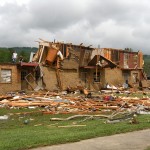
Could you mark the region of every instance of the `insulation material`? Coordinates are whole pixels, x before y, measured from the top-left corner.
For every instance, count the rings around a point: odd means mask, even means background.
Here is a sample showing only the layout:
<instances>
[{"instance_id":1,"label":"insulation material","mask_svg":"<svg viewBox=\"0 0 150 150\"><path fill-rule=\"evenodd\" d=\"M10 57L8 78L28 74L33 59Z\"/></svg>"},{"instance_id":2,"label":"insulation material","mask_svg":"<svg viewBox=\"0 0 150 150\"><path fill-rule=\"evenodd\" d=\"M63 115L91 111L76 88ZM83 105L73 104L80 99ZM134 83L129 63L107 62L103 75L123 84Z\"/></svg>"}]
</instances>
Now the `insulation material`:
<instances>
[{"instance_id":1,"label":"insulation material","mask_svg":"<svg viewBox=\"0 0 150 150\"><path fill-rule=\"evenodd\" d=\"M32 62L38 62L39 59L41 54L42 49L41 45L38 50L32 59Z\"/></svg>"},{"instance_id":2,"label":"insulation material","mask_svg":"<svg viewBox=\"0 0 150 150\"><path fill-rule=\"evenodd\" d=\"M124 53L124 68L129 68L128 63L128 56L129 58L128 53Z\"/></svg>"},{"instance_id":3,"label":"insulation material","mask_svg":"<svg viewBox=\"0 0 150 150\"><path fill-rule=\"evenodd\" d=\"M70 57L69 56L69 47L67 47L66 52L66 58Z\"/></svg>"},{"instance_id":4,"label":"insulation material","mask_svg":"<svg viewBox=\"0 0 150 150\"><path fill-rule=\"evenodd\" d=\"M63 55L60 50L59 52L58 50L57 54L61 59L61 60L65 59L63 57Z\"/></svg>"}]
</instances>

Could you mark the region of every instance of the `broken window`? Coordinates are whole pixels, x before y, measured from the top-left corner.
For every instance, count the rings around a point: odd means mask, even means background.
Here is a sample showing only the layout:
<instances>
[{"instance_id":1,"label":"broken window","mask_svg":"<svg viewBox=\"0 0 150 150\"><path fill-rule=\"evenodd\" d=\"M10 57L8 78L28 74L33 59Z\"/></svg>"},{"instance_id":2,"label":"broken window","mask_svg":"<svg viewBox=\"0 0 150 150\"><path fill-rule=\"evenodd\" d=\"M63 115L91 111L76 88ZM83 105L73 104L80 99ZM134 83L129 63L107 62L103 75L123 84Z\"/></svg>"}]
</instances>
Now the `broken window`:
<instances>
[{"instance_id":1,"label":"broken window","mask_svg":"<svg viewBox=\"0 0 150 150\"><path fill-rule=\"evenodd\" d=\"M64 57L66 58L67 56L67 48L66 44L63 44L62 47L62 52Z\"/></svg>"},{"instance_id":2,"label":"broken window","mask_svg":"<svg viewBox=\"0 0 150 150\"><path fill-rule=\"evenodd\" d=\"M21 73L21 80L25 80L26 74L27 76L27 71L26 70L22 70Z\"/></svg>"},{"instance_id":3,"label":"broken window","mask_svg":"<svg viewBox=\"0 0 150 150\"><path fill-rule=\"evenodd\" d=\"M93 81L96 82L100 82L100 72L96 72L98 73L94 72L93 77Z\"/></svg>"},{"instance_id":4,"label":"broken window","mask_svg":"<svg viewBox=\"0 0 150 150\"><path fill-rule=\"evenodd\" d=\"M1 83L11 83L12 79L12 70L10 69L1 69Z\"/></svg>"},{"instance_id":5,"label":"broken window","mask_svg":"<svg viewBox=\"0 0 150 150\"><path fill-rule=\"evenodd\" d=\"M130 76L130 72L128 71L123 71L122 74L124 79L124 83L125 82L129 81Z\"/></svg>"},{"instance_id":6,"label":"broken window","mask_svg":"<svg viewBox=\"0 0 150 150\"><path fill-rule=\"evenodd\" d=\"M138 83L139 81L138 77L138 73L133 73L132 78L133 76L133 83Z\"/></svg>"},{"instance_id":7,"label":"broken window","mask_svg":"<svg viewBox=\"0 0 150 150\"><path fill-rule=\"evenodd\" d=\"M133 63L136 64L138 63L138 55L134 55L133 58Z\"/></svg>"},{"instance_id":8,"label":"broken window","mask_svg":"<svg viewBox=\"0 0 150 150\"><path fill-rule=\"evenodd\" d=\"M41 72L40 67L37 67L35 71L35 78L37 82L40 77L41 75Z\"/></svg>"}]
</instances>

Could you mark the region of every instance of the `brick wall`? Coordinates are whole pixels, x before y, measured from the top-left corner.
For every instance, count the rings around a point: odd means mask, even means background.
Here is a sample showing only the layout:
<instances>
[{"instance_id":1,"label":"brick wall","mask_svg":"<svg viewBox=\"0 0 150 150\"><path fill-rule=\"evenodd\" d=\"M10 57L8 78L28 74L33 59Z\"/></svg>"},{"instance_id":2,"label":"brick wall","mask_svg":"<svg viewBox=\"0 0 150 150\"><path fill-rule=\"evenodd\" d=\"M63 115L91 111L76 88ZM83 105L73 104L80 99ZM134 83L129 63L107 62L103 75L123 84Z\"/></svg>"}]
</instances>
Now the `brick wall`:
<instances>
[{"instance_id":1,"label":"brick wall","mask_svg":"<svg viewBox=\"0 0 150 150\"><path fill-rule=\"evenodd\" d=\"M115 86L120 85L122 85L125 81L126 80L124 76L123 75L124 71L119 69L119 68L110 69L108 68L106 69L105 70L105 78L104 82L110 84L117 85ZM140 81L140 70L128 70L128 83L132 84L136 83L135 82L133 75L133 74L137 74L139 76L137 76Z\"/></svg>"},{"instance_id":2,"label":"brick wall","mask_svg":"<svg viewBox=\"0 0 150 150\"><path fill-rule=\"evenodd\" d=\"M62 74L61 72L63 84L63 89L65 89L69 86L74 88L78 86L79 85L81 80L80 81L79 74L77 71L78 70L63 70Z\"/></svg>"},{"instance_id":3,"label":"brick wall","mask_svg":"<svg viewBox=\"0 0 150 150\"><path fill-rule=\"evenodd\" d=\"M116 86L120 84L123 84L124 83L124 79L122 75L122 70L121 70L117 68L112 69L108 68L106 68L105 71L105 78L103 84L105 83L106 85L106 83L116 85Z\"/></svg>"},{"instance_id":4,"label":"brick wall","mask_svg":"<svg viewBox=\"0 0 150 150\"><path fill-rule=\"evenodd\" d=\"M17 65L13 64L0 64L0 90L0 94L6 94L4 93L14 91L21 90L21 85L20 72L17 68ZM11 82L9 83L1 83L2 82L1 77L1 70L4 69L10 69L11 71Z\"/></svg>"},{"instance_id":5,"label":"brick wall","mask_svg":"<svg viewBox=\"0 0 150 150\"><path fill-rule=\"evenodd\" d=\"M56 72L55 69L53 69L49 67L42 67L42 70L44 75L43 76L43 80L45 84L45 87L46 89L51 91L52 90L57 90L58 88L57 80L56 76Z\"/></svg>"},{"instance_id":6,"label":"brick wall","mask_svg":"<svg viewBox=\"0 0 150 150\"><path fill-rule=\"evenodd\" d=\"M77 70L73 69L68 69L70 70L66 70L60 71L60 78L62 85L63 90L65 90L68 86L73 87L77 87L78 84L79 86L79 80L80 82L79 76L79 72L78 74ZM56 74L56 70L49 67L42 67L42 68L44 75L43 77L44 81L46 87L45 87L46 89L51 91L60 89L58 88L58 84Z\"/></svg>"}]
</instances>

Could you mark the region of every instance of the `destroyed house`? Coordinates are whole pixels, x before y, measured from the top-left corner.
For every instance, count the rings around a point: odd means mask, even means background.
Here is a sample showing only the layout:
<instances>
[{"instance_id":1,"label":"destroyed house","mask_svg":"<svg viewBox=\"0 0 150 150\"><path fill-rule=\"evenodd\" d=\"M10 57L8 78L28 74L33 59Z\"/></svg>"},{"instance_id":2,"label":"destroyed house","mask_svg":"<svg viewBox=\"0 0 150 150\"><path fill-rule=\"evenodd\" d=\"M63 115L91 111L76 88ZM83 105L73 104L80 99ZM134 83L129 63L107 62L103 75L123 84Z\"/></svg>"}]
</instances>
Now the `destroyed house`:
<instances>
[{"instance_id":1,"label":"destroyed house","mask_svg":"<svg viewBox=\"0 0 150 150\"><path fill-rule=\"evenodd\" d=\"M78 45L74 45L70 43L66 44L62 43L57 43L49 42L41 41L43 42L39 42L39 49L37 53L35 55L33 59L33 62L38 62L42 77L43 84L44 88L48 89L49 90L56 90L60 89L63 90L68 88L69 86L74 88L80 85L84 86L84 81L83 83L79 76L81 66L87 66L91 56L93 48L82 46L82 44Z\"/></svg>"},{"instance_id":2,"label":"destroyed house","mask_svg":"<svg viewBox=\"0 0 150 150\"><path fill-rule=\"evenodd\" d=\"M136 52L132 52L127 50L116 49L108 48L102 48L100 49L94 50L92 55L92 59L89 65L92 65L97 64L96 70L97 70L98 77L100 77L99 81L102 87L104 87L107 83L111 85L120 86L127 82L132 86L134 87L138 87L139 85L139 81L145 80L146 78L146 76L143 71L143 63L144 65L143 59L143 55L141 51ZM110 61L109 66L107 64L107 68L104 62L104 59L108 61ZM112 64L117 65L114 67L112 67Z\"/></svg>"},{"instance_id":3,"label":"destroyed house","mask_svg":"<svg viewBox=\"0 0 150 150\"><path fill-rule=\"evenodd\" d=\"M83 46L83 44L78 45L74 45L70 43L64 43L54 42L56 43L45 41L39 41L39 49L33 59L34 62L38 62L40 70L42 76L41 76L43 84L41 85L48 90L55 90L59 89L61 90L65 90L69 87L77 88L82 87L90 89L100 90L102 88L107 84L118 86L122 86L126 82L130 83L130 85L135 86L139 86L139 81L145 79L145 76L143 72L143 56L141 52L133 52L125 50L104 48L99 49L93 48L90 46Z\"/></svg>"},{"instance_id":4,"label":"destroyed house","mask_svg":"<svg viewBox=\"0 0 150 150\"><path fill-rule=\"evenodd\" d=\"M0 85L1 91L0 93L4 93L12 91L27 90L36 90L45 89L50 91L57 90L78 89L82 89L86 88L92 90L100 90L108 85L117 87L121 86L127 82L133 87L138 87L140 82L145 80L146 77L143 71L143 56L141 51L133 52L125 50L108 48L92 48L90 44L90 46L83 46L83 44L78 45L74 45L70 43L50 42L41 40L39 43L39 48L33 58L34 59L30 58L30 62L28 63L23 62L14 64L10 63L0 63Z\"/></svg>"}]
</instances>

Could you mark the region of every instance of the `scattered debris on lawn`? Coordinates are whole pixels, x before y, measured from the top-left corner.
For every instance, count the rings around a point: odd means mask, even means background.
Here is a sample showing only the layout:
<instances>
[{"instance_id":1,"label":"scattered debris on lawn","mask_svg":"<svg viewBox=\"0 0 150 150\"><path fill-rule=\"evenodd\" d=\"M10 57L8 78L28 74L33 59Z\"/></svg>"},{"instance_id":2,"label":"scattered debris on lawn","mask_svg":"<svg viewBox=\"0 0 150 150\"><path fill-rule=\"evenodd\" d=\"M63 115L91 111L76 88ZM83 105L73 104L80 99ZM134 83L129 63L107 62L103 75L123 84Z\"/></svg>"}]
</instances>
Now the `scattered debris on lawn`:
<instances>
[{"instance_id":1,"label":"scattered debris on lawn","mask_svg":"<svg viewBox=\"0 0 150 150\"><path fill-rule=\"evenodd\" d=\"M0 120L6 120L10 117L7 115L2 115L4 116L0 116Z\"/></svg>"},{"instance_id":2,"label":"scattered debris on lawn","mask_svg":"<svg viewBox=\"0 0 150 150\"><path fill-rule=\"evenodd\" d=\"M94 92L90 91L91 95L89 98L87 95L78 93L76 94L73 93L63 94L67 91L61 92L39 91L34 93L22 94L18 92L10 96L6 95L2 95L0 99L0 107L10 109L17 109L26 108L31 109L40 108L40 110L26 112L14 113L8 114L11 115L22 115L35 113L50 114L74 114L67 118L51 118L50 121L64 121L76 119L83 119L83 121L90 119L106 119L105 123L114 123L124 121L129 119L131 124L139 123L136 119L135 114L150 114L150 92L145 92L139 91L135 93L131 91L122 91L122 94L117 95L116 93L110 93ZM7 115L3 115L5 116L0 116L0 120L4 119L8 119ZM144 95L140 98L132 95L137 94ZM24 120L24 124L29 124L30 120ZM125 95L128 93L128 96Z\"/></svg>"},{"instance_id":3,"label":"scattered debris on lawn","mask_svg":"<svg viewBox=\"0 0 150 150\"><path fill-rule=\"evenodd\" d=\"M57 126L58 128L62 128L75 127L85 127L87 125L67 125L65 126Z\"/></svg>"}]
</instances>

